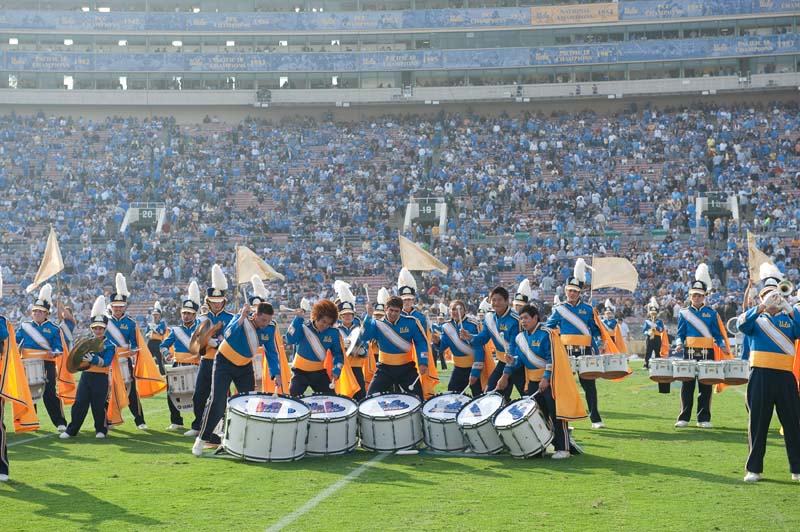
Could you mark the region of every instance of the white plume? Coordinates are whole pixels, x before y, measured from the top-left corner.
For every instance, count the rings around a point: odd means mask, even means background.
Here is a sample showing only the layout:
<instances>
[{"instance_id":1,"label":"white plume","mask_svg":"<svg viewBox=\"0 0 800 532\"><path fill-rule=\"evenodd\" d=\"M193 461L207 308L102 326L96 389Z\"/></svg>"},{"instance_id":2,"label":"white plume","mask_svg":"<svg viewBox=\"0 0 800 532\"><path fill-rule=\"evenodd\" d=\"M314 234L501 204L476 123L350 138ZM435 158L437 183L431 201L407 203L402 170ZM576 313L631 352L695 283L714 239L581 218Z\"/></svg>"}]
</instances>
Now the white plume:
<instances>
[{"instance_id":1,"label":"white plume","mask_svg":"<svg viewBox=\"0 0 800 532\"><path fill-rule=\"evenodd\" d=\"M385 305L388 300L390 296L389 292L385 287L381 287L378 292L377 297L377 303L383 305Z\"/></svg>"},{"instance_id":2,"label":"white plume","mask_svg":"<svg viewBox=\"0 0 800 532\"><path fill-rule=\"evenodd\" d=\"M201 303L200 298L200 294L199 287L196 281L192 281L188 288L187 294L187 298L193 302L199 307Z\"/></svg>"},{"instance_id":3,"label":"white plume","mask_svg":"<svg viewBox=\"0 0 800 532\"><path fill-rule=\"evenodd\" d=\"M561 302L559 298L558 294L555 294L554 296L554 300L553 302L555 306L557 306L561 304Z\"/></svg>"},{"instance_id":4,"label":"white plume","mask_svg":"<svg viewBox=\"0 0 800 532\"><path fill-rule=\"evenodd\" d=\"M350 284L340 280L336 280L333 286L338 298L342 302L348 302L355 305L355 297L352 293L350 288Z\"/></svg>"},{"instance_id":5,"label":"white plume","mask_svg":"<svg viewBox=\"0 0 800 532\"><path fill-rule=\"evenodd\" d=\"M400 272L398 278L397 288L399 289L404 286L410 287L416 291L417 287L416 282L413 276L407 268L403 267Z\"/></svg>"},{"instance_id":6,"label":"white plume","mask_svg":"<svg viewBox=\"0 0 800 532\"><path fill-rule=\"evenodd\" d=\"M611 298L607 298L605 301L604 306L606 310L615 310L615 308L610 299Z\"/></svg>"},{"instance_id":7,"label":"white plume","mask_svg":"<svg viewBox=\"0 0 800 532\"><path fill-rule=\"evenodd\" d=\"M101 295L97 297L92 307L90 319L94 320L96 317L101 319L106 313L106 304L105 297Z\"/></svg>"},{"instance_id":8,"label":"white plume","mask_svg":"<svg viewBox=\"0 0 800 532\"><path fill-rule=\"evenodd\" d=\"M226 278L221 268L217 263L212 266L211 277L211 284L212 288L223 291L228 289L228 283Z\"/></svg>"},{"instance_id":9,"label":"white plume","mask_svg":"<svg viewBox=\"0 0 800 532\"><path fill-rule=\"evenodd\" d=\"M695 279L701 281L705 284L707 289L711 289L711 280L708 267L704 262L698 265L695 276Z\"/></svg>"},{"instance_id":10,"label":"white plume","mask_svg":"<svg viewBox=\"0 0 800 532\"><path fill-rule=\"evenodd\" d=\"M651 296L650 300L649 301L649 306L657 308L659 308L659 305L657 300L655 296Z\"/></svg>"},{"instance_id":11,"label":"white plume","mask_svg":"<svg viewBox=\"0 0 800 532\"><path fill-rule=\"evenodd\" d=\"M300 304L300 308L305 311L308 312L312 310L312 304L310 300L304 297L301 300Z\"/></svg>"},{"instance_id":12,"label":"white plume","mask_svg":"<svg viewBox=\"0 0 800 532\"><path fill-rule=\"evenodd\" d=\"M479 306L479 310L485 312L483 313L490 311L491 309L491 305L488 298L484 298L481 302Z\"/></svg>"},{"instance_id":13,"label":"white plume","mask_svg":"<svg viewBox=\"0 0 800 532\"><path fill-rule=\"evenodd\" d=\"M774 264L767 262L760 264L759 273L760 279L764 280L770 277L778 278L776 279L780 280L784 280L784 275Z\"/></svg>"},{"instance_id":14,"label":"white plume","mask_svg":"<svg viewBox=\"0 0 800 532\"><path fill-rule=\"evenodd\" d=\"M523 295L530 301L532 294L530 283L527 278L521 281L517 289L517 293Z\"/></svg>"},{"instance_id":15,"label":"white plume","mask_svg":"<svg viewBox=\"0 0 800 532\"><path fill-rule=\"evenodd\" d=\"M48 283L42 286L39 292L38 299L42 301L46 302L50 305L52 305L52 286Z\"/></svg>"},{"instance_id":16,"label":"white plume","mask_svg":"<svg viewBox=\"0 0 800 532\"><path fill-rule=\"evenodd\" d=\"M159 301L155 301L154 303L153 310L155 310L159 312L159 313L163 313L163 310L161 305Z\"/></svg>"},{"instance_id":17,"label":"white plume","mask_svg":"<svg viewBox=\"0 0 800 532\"><path fill-rule=\"evenodd\" d=\"M127 297L131 294L128 290L125 276L121 273L117 272L115 280L116 293L123 296Z\"/></svg>"},{"instance_id":18,"label":"white plume","mask_svg":"<svg viewBox=\"0 0 800 532\"><path fill-rule=\"evenodd\" d=\"M582 283L586 283L586 270L587 266L583 258L578 258L576 261L573 272L575 279Z\"/></svg>"},{"instance_id":19,"label":"white plume","mask_svg":"<svg viewBox=\"0 0 800 532\"><path fill-rule=\"evenodd\" d=\"M440 315L444 316L448 315L449 311L448 306L442 303L438 303L438 310Z\"/></svg>"},{"instance_id":20,"label":"white plume","mask_svg":"<svg viewBox=\"0 0 800 532\"><path fill-rule=\"evenodd\" d=\"M252 286L254 295L259 298L263 301L266 301L267 297L267 292L263 282L258 275L252 275L251 282Z\"/></svg>"}]
</instances>

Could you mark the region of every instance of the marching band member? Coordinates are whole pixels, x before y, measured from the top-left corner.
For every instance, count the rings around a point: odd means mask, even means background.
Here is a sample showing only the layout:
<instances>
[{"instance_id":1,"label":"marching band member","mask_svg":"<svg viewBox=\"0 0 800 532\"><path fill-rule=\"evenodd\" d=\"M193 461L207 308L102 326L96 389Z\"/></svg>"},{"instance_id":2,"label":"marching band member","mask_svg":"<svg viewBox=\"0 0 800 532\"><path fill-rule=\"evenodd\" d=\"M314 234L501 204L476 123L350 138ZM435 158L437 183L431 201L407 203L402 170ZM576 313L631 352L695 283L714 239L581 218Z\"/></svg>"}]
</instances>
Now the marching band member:
<instances>
[{"instance_id":1,"label":"marching band member","mask_svg":"<svg viewBox=\"0 0 800 532\"><path fill-rule=\"evenodd\" d=\"M336 280L334 284L334 289L337 294L337 304L339 319L337 326L341 331L344 342L345 353L350 348L348 335L352 333L355 329L361 327L362 323L361 319L355 316L355 298L346 282ZM353 397L357 401L363 400L366 396L366 387L364 375L364 366L367 362L368 347L359 334L358 345L351 354L351 368L360 389Z\"/></svg>"},{"instance_id":2,"label":"marching band member","mask_svg":"<svg viewBox=\"0 0 800 532\"><path fill-rule=\"evenodd\" d=\"M677 329L677 352L683 352L684 359L715 360L714 348L715 343L723 353L728 354L727 338L716 311L705 305L706 294L711 285L711 281L707 265L701 262L696 271L694 280L689 291L690 307L681 309L679 313ZM697 413L697 426L701 428L712 428L711 419L711 397L713 385L697 383L699 389ZM688 426L692 411L695 386L697 379L683 382L681 388L681 410L675 427L684 427Z\"/></svg>"},{"instance_id":3,"label":"marching band member","mask_svg":"<svg viewBox=\"0 0 800 532\"><path fill-rule=\"evenodd\" d=\"M460 332L460 337L471 344L475 349L475 364L486 364L486 351L485 347L489 342L493 343L497 358L497 364L488 379L486 386L486 391L497 390L503 393L507 401L512 393L512 387L499 388L498 385L505 368L505 356L509 351L511 341L515 338L519 331L519 315L509 307L509 293L502 285L493 289L490 294L490 302L493 310L485 315L480 332L473 334L463 328ZM520 370L512 373L510 378L511 382L522 396L525 390L524 371ZM477 381L474 376L470 376L470 385Z\"/></svg>"},{"instance_id":4,"label":"marching band member","mask_svg":"<svg viewBox=\"0 0 800 532\"><path fill-rule=\"evenodd\" d=\"M287 343L297 345L292 368L292 375L289 393L293 396L302 396L309 386L317 393L330 393L330 384L339 379L344 365L344 345L340 331L335 325L338 319L338 310L334 302L324 299L314 304L311 310L311 318L308 322L304 320L305 311L297 308L295 317L287 332ZM324 367L328 350L333 356L332 381Z\"/></svg>"},{"instance_id":5,"label":"marching band member","mask_svg":"<svg viewBox=\"0 0 800 532\"><path fill-rule=\"evenodd\" d=\"M108 429L106 413L106 404L109 392L109 370L114 359L115 347L105 336L108 320L105 311L105 296L98 296L93 304L91 315L90 329L95 338L104 338L102 350L98 352L85 354L82 360L90 366L82 372L77 389L76 398L71 410L72 419L65 432L59 435L63 439L68 439L77 435L91 407L97 440L106 438Z\"/></svg>"},{"instance_id":6,"label":"marching band member","mask_svg":"<svg viewBox=\"0 0 800 532\"><path fill-rule=\"evenodd\" d=\"M215 356L212 372L211 397L204 410L200 433L196 439L192 448L192 454L200 457L205 445L218 446L222 441L213 431L223 416L227 402L227 395L232 381L240 394L254 391L255 379L252 361L254 355L263 347L270 375L277 390L281 389L280 369L275 335L277 324L273 321L274 311L272 305L263 301L264 293L250 298L250 303L243 306L240 312L233 318L225 329L224 338Z\"/></svg>"},{"instance_id":7,"label":"marching band member","mask_svg":"<svg viewBox=\"0 0 800 532\"><path fill-rule=\"evenodd\" d=\"M404 302L399 296L391 296L385 304L385 315L382 319L364 318L364 340L377 340L379 351L379 361L376 372L367 392L368 395L390 391L395 385L410 393L414 393L423 398L421 379L428 371L428 343L425 329L421 321L413 315L402 313ZM416 351L416 360L413 359Z\"/></svg>"},{"instance_id":8,"label":"marching band member","mask_svg":"<svg viewBox=\"0 0 800 532\"><path fill-rule=\"evenodd\" d=\"M605 343L609 351L614 352L616 347L605 332L595 311L591 306L580 301L580 295L586 281L585 269L586 265L583 259L578 258L574 267L572 276L568 278L565 288L566 301L554 308L545 325L549 329L558 329L561 339L569 356L591 356L600 354L600 346ZM579 378L580 383L585 393L592 428L603 428L605 425L599 412L597 389L595 380Z\"/></svg>"},{"instance_id":9,"label":"marching band member","mask_svg":"<svg viewBox=\"0 0 800 532\"><path fill-rule=\"evenodd\" d=\"M48 319L52 306L52 286L46 283L41 289L38 296L34 302L31 311L32 321L23 322L16 332L16 342L21 348L20 354L22 358L40 358L44 360L46 383L43 395L43 401L51 421L57 428L58 432L63 433L67 428L62 403L57 393L57 382L59 371L57 362L65 351L65 347L61 330L53 322Z\"/></svg>"},{"instance_id":10,"label":"marching band member","mask_svg":"<svg viewBox=\"0 0 800 532\"><path fill-rule=\"evenodd\" d=\"M228 282L220 266L214 263L211 274L211 287L207 289L205 300L208 310L199 320L210 320L212 328L218 323L222 323L221 330L210 338L204 354L199 362L199 369L195 385L195 391L192 398L195 418L189 430L183 434L188 437L196 437L200 429L200 424L206 404L211 393L213 366L218 347L224 339L224 330L235 316L224 309L228 301L226 294L228 287Z\"/></svg>"},{"instance_id":11,"label":"marching band member","mask_svg":"<svg viewBox=\"0 0 800 532\"><path fill-rule=\"evenodd\" d=\"M446 349L441 347L440 342L434 342L433 340L434 336L441 336L443 323L445 322L450 313L448 306L439 302L437 310L437 323L431 325L431 340L430 345L434 366L437 360L440 360L443 371L447 369L445 357L446 355Z\"/></svg>"},{"instance_id":12,"label":"marching band member","mask_svg":"<svg viewBox=\"0 0 800 532\"><path fill-rule=\"evenodd\" d=\"M644 322L642 333L646 337L646 342L644 368L649 370L649 362L651 357L655 355L657 357L661 355L662 347L662 334L666 331L662 320L657 318L658 308L658 304L655 297L651 297L648 307L648 317Z\"/></svg>"},{"instance_id":13,"label":"marching band member","mask_svg":"<svg viewBox=\"0 0 800 532\"><path fill-rule=\"evenodd\" d=\"M460 333L462 328L475 337L480 331L480 324L476 321L466 317L466 304L460 300L454 300L450 305L449 310L451 319L441 325L441 333L433 336L432 342L435 346L437 343L443 355L449 348L451 354L454 367L447 387L448 391L461 393L469 386L472 396L476 397L482 393L481 377L484 372L484 361L475 361L476 349L461 338Z\"/></svg>"},{"instance_id":14,"label":"marching band member","mask_svg":"<svg viewBox=\"0 0 800 532\"><path fill-rule=\"evenodd\" d=\"M68 305L62 306L58 303L58 318L59 322L58 324L63 334L67 349L71 349L74 342L74 331L76 324L76 319L75 319L72 307Z\"/></svg>"},{"instance_id":15,"label":"marching band member","mask_svg":"<svg viewBox=\"0 0 800 532\"><path fill-rule=\"evenodd\" d=\"M514 311L518 313L524 307L531 303L532 292L529 280L525 277L520 283L513 299L512 304Z\"/></svg>"},{"instance_id":16,"label":"marching band member","mask_svg":"<svg viewBox=\"0 0 800 532\"><path fill-rule=\"evenodd\" d=\"M751 370L746 399L749 413L749 452L746 464L745 482L756 482L762 479L764 457L768 432L774 408L783 427L785 444L792 481L800 481L800 400L797 377L792 373L793 365L798 354L798 340L800 336L800 312L790 306L777 289L784 276L773 264L765 263L760 266L760 276L764 285L759 294L760 303L739 316L736 323L748 343Z\"/></svg>"},{"instance_id":17,"label":"marching band member","mask_svg":"<svg viewBox=\"0 0 800 532\"><path fill-rule=\"evenodd\" d=\"M413 276L407 268L403 267L400 272L398 278L397 287L398 293L403 303L402 314L412 316L419 320L423 327L427 339L430 335L429 324L426 316L420 310L415 307L417 285Z\"/></svg>"},{"instance_id":18,"label":"marching band member","mask_svg":"<svg viewBox=\"0 0 800 532\"><path fill-rule=\"evenodd\" d=\"M520 331L512 341L509 352L505 358L506 366L501 378L503 388L507 386L509 377L517 367L522 368L525 374L527 385L526 393L533 396L554 427L555 435L553 443L556 452L551 457L556 460L569 458L572 450L580 452L570 439L568 421L585 418L586 414L573 377L568 357L557 333L542 326L537 307L533 305L525 305L519 310Z\"/></svg>"},{"instance_id":19,"label":"marching band member","mask_svg":"<svg viewBox=\"0 0 800 532\"><path fill-rule=\"evenodd\" d=\"M482 322L487 312L490 312L492 308L488 298L484 298L480 303L478 308L477 315L477 321Z\"/></svg>"},{"instance_id":20,"label":"marching band member","mask_svg":"<svg viewBox=\"0 0 800 532\"><path fill-rule=\"evenodd\" d=\"M145 337L147 341L148 348L154 356L159 367L159 371L163 375L165 374L163 357L161 351L161 342L166 338L168 333L166 323L162 318L163 313L161 305L159 301L155 301L151 313L152 321L147 324L146 328Z\"/></svg>"},{"instance_id":21,"label":"marching band member","mask_svg":"<svg viewBox=\"0 0 800 532\"><path fill-rule=\"evenodd\" d=\"M616 352L623 353L628 351L620 328L620 320L614 317L615 308L611 303L610 299L606 299L604 309L604 316L600 321L616 348Z\"/></svg>"},{"instance_id":22,"label":"marching band member","mask_svg":"<svg viewBox=\"0 0 800 532\"><path fill-rule=\"evenodd\" d=\"M377 366L379 359L379 348L377 340L372 339L370 340L365 340L368 352L364 368L364 378L367 391L371 383L377 370ZM390 296L389 292L385 287L381 287L376 297L376 302L372 310L372 318L375 320L383 319L385 315L385 306ZM362 339L364 338L362 329Z\"/></svg>"},{"instance_id":23,"label":"marching band member","mask_svg":"<svg viewBox=\"0 0 800 532\"><path fill-rule=\"evenodd\" d=\"M169 333L160 346L162 357L165 363L172 363L172 367L177 367L187 364L198 364L197 360L191 353L190 348L191 338L198 326L197 313L200 308L200 295L199 288L196 282L192 280L187 291L187 296L182 302L180 313L182 324L176 327L171 327ZM165 429L169 431L176 431L184 429L182 414L174 404L168 392L167 399L170 416L170 425ZM198 425L202 415L202 410L200 416L196 416L193 423ZM183 435L190 436L189 432ZM196 431L191 436L196 436Z\"/></svg>"}]
</instances>

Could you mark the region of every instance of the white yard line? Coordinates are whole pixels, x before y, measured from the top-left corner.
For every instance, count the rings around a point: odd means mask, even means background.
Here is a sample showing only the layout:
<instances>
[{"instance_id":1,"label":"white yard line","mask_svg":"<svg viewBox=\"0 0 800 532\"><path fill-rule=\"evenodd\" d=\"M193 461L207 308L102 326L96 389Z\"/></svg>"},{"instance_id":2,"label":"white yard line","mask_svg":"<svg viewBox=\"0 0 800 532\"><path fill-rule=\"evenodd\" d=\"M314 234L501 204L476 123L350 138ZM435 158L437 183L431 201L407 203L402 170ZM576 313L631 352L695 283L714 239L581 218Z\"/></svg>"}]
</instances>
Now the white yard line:
<instances>
[{"instance_id":1,"label":"white yard line","mask_svg":"<svg viewBox=\"0 0 800 532\"><path fill-rule=\"evenodd\" d=\"M349 483L357 478L369 468L375 465L392 453L379 453L371 459L315 496L298 509L282 518L282 519L265 530L268 532L277 532L283 529L308 513L326 499L337 492Z\"/></svg>"}]
</instances>

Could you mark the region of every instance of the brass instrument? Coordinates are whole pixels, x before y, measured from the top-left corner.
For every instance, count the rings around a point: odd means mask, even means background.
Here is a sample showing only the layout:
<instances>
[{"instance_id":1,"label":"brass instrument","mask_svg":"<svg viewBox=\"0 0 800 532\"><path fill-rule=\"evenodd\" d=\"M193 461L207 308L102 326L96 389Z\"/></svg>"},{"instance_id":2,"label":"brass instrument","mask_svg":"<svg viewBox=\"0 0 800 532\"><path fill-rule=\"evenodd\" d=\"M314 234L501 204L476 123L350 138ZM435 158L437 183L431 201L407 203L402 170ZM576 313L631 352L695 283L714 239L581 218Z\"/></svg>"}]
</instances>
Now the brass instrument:
<instances>
[{"instance_id":1,"label":"brass instrument","mask_svg":"<svg viewBox=\"0 0 800 532\"><path fill-rule=\"evenodd\" d=\"M198 326L193 333L190 341L189 350L192 355L196 357L199 357L203 355L208 345L209 340L222 328L223 322L218 322L212 326L211 321L205 318Z\"/></svg>"},{"instance_id":2,"label":"brass instrument","mask_svg":"<svg viewBox=\"0 0 800 532\"><path fill-rule=\"evenodd\" d=\"M77 340L66 361L66 365L67 369L70 373L74 373L88 369L91 365L82 360L85 354L90 353L97 353L103 350L105 336L100 337L85 337Z\"/></svg>"},{"instance_id":3,"label":"brass instrument","mask_svg":"<svg viewBox=\"0 0 800 532\"><path fill-rule=\"evenodd\" d=\"M654 321L653 321L649 330L649 336L650 340L653 340L655 337L656 329L656 325Z\"/></svg>"},{"instance_id":4,"label":"brass instrument","mask_svg":"<svg viewBox=\"0 0 800 532\"><path fill-rule=\"evenodd\" d=\"M778 285L777 289L781 296L785 298L790 297L795 288L792 282L786 280L782 280Z\"/></svg>"}]
</instances>

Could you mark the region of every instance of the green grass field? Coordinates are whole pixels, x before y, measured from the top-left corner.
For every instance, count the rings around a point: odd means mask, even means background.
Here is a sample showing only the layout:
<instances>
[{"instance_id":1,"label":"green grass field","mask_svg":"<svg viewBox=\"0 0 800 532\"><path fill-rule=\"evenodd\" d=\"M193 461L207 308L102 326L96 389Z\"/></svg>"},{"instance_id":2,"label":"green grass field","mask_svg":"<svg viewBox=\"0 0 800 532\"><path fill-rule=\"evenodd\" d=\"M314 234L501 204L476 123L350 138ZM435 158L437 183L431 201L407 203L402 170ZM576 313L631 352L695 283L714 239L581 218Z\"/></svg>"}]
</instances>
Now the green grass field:
<instances>
[{"instance_id":1,"label":"green grass field","mask_svg":"<svg viewBox=\"0 0 800 532\"><path fill-rule=\"evenodd\" d=\"M587 453L564 461L545 459L519 460L508 457L452 457L422 453L409 456L379 455L359 450L344 457L308 458L290 464L255 464L222 457L194 458L190 453L192 440L160 430L169 423L165 395L144 401L149 432L137 431L130 418L106 440L94 440L90 416L77 439L59 440L47 420L41 432L8 436L12 480L0 486L0 531L85 530L288 530L365 531L382 530L424 531L581 530L798 530L800 526L800 483L792 482L775 418L765 463L765 480L752 486L742 482L747 440L743 387L730 388L713 398L713 430L672 428L680 403L676 385L670 395L660 395L637 361L634 375L621 382L600 381L600 408L608 428L592 431L587 420L576 424L574 436Z\"/></svg>"}]
</instances>

